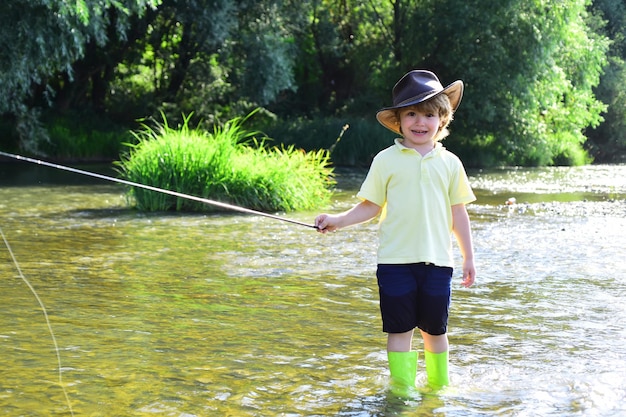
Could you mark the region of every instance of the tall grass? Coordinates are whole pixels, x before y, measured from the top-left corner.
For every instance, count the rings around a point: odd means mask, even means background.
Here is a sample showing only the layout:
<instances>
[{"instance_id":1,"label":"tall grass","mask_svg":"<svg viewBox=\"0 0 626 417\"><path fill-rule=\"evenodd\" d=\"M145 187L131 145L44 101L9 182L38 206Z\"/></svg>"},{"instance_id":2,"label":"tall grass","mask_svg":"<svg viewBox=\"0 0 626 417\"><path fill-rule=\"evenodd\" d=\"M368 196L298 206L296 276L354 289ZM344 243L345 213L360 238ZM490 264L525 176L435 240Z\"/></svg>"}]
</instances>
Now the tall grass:
<instances>
[{"instance_id":1,"label":"tall grass","mask_svg":"<svg viewBox=\"0 0 626 417\"><path fill-rule=\"evenodd\" d=\"M247 118L236 118L210 132L189 128L189 117L185 117L181 128L170 128L165 120L154 128L144 125L141 131L133 132L138 143L129 145L129 150L117 164L122 177L127 180L261 211L292 211L318 208L328 203L334 183L332 169L329 165L329 156L327 151L304 152L294 147L269 147L266 139L256 140L257 132L245 130L241 125ZM145 211L212 211L217 208L205 204L133 187L131 194L138 209Z\"/></svg>"}]
</instances>

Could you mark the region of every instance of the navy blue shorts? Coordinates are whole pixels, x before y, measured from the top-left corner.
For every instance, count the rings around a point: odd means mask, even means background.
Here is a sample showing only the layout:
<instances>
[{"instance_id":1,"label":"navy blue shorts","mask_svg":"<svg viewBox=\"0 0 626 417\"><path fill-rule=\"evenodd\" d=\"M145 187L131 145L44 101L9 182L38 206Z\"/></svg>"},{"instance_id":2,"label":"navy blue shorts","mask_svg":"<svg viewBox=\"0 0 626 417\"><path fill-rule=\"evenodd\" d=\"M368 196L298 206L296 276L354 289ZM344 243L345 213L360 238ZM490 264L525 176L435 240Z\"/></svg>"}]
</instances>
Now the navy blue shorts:
<instances>
[{"instance_id":1,"label":"navy blue shorts","mask_svg":"<svg viewBox=\"0 0 626 417\"><path fill-rule=\"evenodd\" d=\"M446 334L451 296L451 282L453 269L449 267L441 267L425 263L416 263L412 264L379 264L377 272L380 300L380 306L384 333L402 333L412 330L417 327L421 330L432 335Z\"/></svg>"}]
</instances>

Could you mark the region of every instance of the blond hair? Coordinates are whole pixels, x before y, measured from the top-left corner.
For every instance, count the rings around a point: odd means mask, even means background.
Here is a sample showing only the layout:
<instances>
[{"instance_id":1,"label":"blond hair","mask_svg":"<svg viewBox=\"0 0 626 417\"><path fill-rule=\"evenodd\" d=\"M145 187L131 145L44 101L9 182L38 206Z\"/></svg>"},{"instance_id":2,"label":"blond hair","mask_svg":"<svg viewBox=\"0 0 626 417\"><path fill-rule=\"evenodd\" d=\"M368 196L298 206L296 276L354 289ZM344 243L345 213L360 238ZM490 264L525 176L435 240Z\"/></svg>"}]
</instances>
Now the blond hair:
<instances>
[{"instance_id":1,"label":"blond hair","mask_svg":"<svg viewBox=\"0 0 626 417\"><path fill-rule=\"evenodd\" d=\"M449 135L448 127L453 119L453 110L449 99L446 94L439 94L423 102L408 106L399 108L395 110L395 116L397 124L400 125L400 112L408 109L412 109L421 113L437 113L441 121L441 125L438 132L433 139L436 141L440 141Z\"/></svg>"}]
</instances>

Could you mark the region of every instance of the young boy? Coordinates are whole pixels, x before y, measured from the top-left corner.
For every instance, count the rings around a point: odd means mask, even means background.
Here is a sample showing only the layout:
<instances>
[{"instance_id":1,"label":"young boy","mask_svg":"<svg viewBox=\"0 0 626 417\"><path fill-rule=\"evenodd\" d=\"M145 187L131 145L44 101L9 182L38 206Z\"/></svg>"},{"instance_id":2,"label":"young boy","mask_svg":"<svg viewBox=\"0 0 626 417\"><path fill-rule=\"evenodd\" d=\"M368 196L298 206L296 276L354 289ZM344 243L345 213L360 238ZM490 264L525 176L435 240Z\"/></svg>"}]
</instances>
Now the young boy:
<instances>
[{"instance_id":1,"label":"young boy","mask_svg":"<svg viewBox=\"0 0 626 417\"><path fill-rule=\"evenodd\" d=\"M461 284L468 288L474 283L475 273L470 222L465 205L475 200L464 169L458 157L445 149L439 141L448 135L447 128L461 100L463 92L463 81L456 81L445 88L431 71L415 70L403 76L392 89L393 106L381 109L376 116L380 124L403 137L395 139L395 144L379 153L375 158L357 196L362 200L348 211L335 215L321 214L316 217L315 224L319 232L324 233L367 221L380 214L377 278L378 282L383 331L387 333L387 350L392 383L397 386L414 387L417 367L417 352L411 350L414 328L418 328L423 339L425 362L428 384L435 389L449 384L447 327L453 266L451 232L455 235L463 258L463 275Z\"/></svg>"}]
</instances>

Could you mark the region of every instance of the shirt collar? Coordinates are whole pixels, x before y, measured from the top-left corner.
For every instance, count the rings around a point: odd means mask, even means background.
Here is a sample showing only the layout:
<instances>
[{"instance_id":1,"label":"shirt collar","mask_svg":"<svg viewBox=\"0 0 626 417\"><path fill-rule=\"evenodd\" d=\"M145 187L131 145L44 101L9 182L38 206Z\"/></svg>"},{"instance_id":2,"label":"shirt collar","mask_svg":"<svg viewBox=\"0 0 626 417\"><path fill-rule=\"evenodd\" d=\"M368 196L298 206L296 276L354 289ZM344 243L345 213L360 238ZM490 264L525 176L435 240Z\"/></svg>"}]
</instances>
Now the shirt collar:
<instances>
[{"instance_id":1,"label":"shirt collar","mask_svg":"<svg viewBox=\"0 0 626 417\"><path fill-rule=\"evenodd\" d=\"M404 139L400 138L396 138L394 142L397 147L403 152L411 152L411 151L416 153L419 154L417 151L411 148L407 147L402 143ZM445 149L441 142L437 141L434 146L433 150L423 156L425 157L438 155L441 151Z\"/></svg>"}]
</instances>

